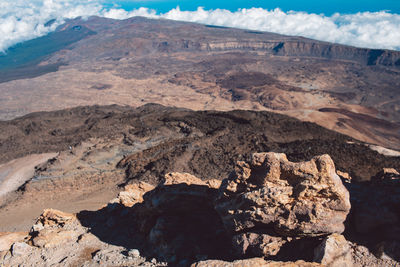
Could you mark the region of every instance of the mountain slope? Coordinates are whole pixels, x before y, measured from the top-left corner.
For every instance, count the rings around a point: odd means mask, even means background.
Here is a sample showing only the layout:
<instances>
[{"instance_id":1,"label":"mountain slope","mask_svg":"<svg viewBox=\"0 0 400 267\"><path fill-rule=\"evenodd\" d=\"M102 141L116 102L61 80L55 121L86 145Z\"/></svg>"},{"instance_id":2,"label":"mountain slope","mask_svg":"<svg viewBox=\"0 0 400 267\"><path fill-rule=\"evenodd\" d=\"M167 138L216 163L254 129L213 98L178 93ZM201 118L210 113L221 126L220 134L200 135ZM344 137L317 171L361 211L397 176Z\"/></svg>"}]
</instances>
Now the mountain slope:
<instances>
[{"instance_id":1,"label":"mountain slope","mask_svg":"<svg viewBox=\"0 0 400 267\"><path fill-rule=\"evenodd\" d=\"M53 110L81 105L106 104L118 104L136 107L148 103L157 103L169 106L176 106L200 110L223 110L242 109L267 110L282 113L307 121L315 122L323 126L365 141L400 150L400 51L364 49L328 43L297 37L165 20L155 20L137 17L121 21L95 17L85 20L75 19L58 28L54 35L61 39L53 42L62 44L56 51L41 58L39 63L32 61L28 70L0 73L0 107L0 118L9 119L35 111ZM29 50L21 44L21 53ZM59 40L66 39L72 42L65 44ZM40 44L39 40L30 42Z\"/></svg>"}]
</instances>

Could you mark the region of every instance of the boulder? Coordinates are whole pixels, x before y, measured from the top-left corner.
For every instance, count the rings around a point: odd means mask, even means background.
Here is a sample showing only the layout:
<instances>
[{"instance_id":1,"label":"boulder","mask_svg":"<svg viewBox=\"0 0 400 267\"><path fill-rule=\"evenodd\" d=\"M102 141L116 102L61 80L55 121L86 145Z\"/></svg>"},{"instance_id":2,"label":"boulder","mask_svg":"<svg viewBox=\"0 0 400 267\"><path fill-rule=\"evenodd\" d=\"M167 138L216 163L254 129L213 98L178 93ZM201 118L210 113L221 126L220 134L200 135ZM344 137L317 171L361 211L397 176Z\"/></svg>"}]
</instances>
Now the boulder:
<instances>
[{"instance_id":1,"label":"boulder","mask_svg":"<svg viewBox=\"0 0 400 267\"><path fill-rule=\"evenodd\" d=\"M334 233L342 233L344 229L344 222L350 209L349 193L336 173L334 164L329 155L318 156L306 162L293 163L288 160L285 154L272 153L253 153L251 162L238 162L233 175L229 178L223 181L220 190L215 206L222 219L226 229L231 233L249 231L255 228L264 229L264 233L273 236L305 236L312 237L326 235Z\"/></svg>"},{"instance_id":2,"label":"boulder","mask_svg":"<svg viewBox=\"0 0 400 267\"><path fill-rule=\"evenodd\" d=\"M36 222L32 227L30 233L30 243L34 246L38 247L43 248L55 247L72 241L74 242L78 240L78 238L84 231L79 222L74 214L67 213L52 209L47 209L40 215Z\"/></svg>"},{"instance_id":3,"label":"boulder","mask_svg":"<svg viewBox=\"0 0 400 267\"><path fill-rule=\"evenodd\" d=\"M113 201L119 203L125 206L126 207L131 207L136 204L139 203L143 202L143 196L145 193L154 189L154 186L144 182L139 182L139 183L128 185L126 186L124 191L120 192L118 196L117 201Z\"/></svg>"},{"instance_id":4,"label":"boulder","mask_svg":"<svg viewBox=\"0 0 400 267\"><path fill-rule=\"evenodd\" d=\"M352 249L350 243L342 235L338 234L332 234L324 239L322 243L314 250L314 261L323 264L324 266L337 267L343 267L341 266L351 267L353 266Z\"/></svg>"},{"instance_id":5,"label":"boulder","mask_svg":"<svg viewBox=\"0 0 400 267\"><path fill-rule=\"evenodd\" d=\"M73 214L68 213L52 209L47 209L43 211L43 212L39 217L35 223L36 227L57 226L63 227L65 225L71 222L76 220L76 216Z\"/></svg>"},{"instance_id":6,"label":"boulder","mask_svg":"<svg viewBox=\"0 0 400 267\"><path fill-rule=\"evenodd\" d=\"M67 242L73 241L77 241L80 233L76 231L72 230L60 230L44 229L40 231L39 231L37 235L38 236L33 237L31 241L34 246L39 247L49 248L50 247L55 247L66 243Z\"/></svg>"},{"instance_id":7,"label":"boulder","mask_svg":"<svg viewBox=\"0 0 400 267\"><path fill-rule=\"evenodd\" d=\"M26 256L33 251L33 247L24 242L17 242L12 245L11 250L13 256Z\"/></svg>"}]
</instances>

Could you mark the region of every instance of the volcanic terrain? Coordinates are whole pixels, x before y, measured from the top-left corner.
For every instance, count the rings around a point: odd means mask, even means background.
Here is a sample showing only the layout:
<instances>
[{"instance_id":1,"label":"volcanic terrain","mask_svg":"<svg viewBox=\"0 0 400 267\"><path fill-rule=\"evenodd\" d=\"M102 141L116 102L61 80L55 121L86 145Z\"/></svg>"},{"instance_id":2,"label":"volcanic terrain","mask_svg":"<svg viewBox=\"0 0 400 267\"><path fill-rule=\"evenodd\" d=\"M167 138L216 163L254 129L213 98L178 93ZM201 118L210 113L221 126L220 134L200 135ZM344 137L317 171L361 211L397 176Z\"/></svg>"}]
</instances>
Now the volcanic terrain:
<instances>
[{"instance_id":1,"label":"volcanic terrain","mask_svg":"<svg viewBox=\"0 0 400 267\"><path fill-rule=\"evenodd\" d=\"M10 119L32 112L54 110L82 105L105 104L116 104L137 107L147 103L155 103L198 110L230 110L237 109L274 111L318 124L361 140L394 149L400 149L400 51L364 49L269 33L165 20L156 20L137 17L125 20L115 20L95 17L85 20L79 19L71 20L49 35L17 45L0 57L0 119Z\"/></svg>"},{"instance_id":2,"label":"volcanic terrain","mask_svg":"<svg viewBox=\"0 0 400 267\"><path fill-rule=\"evenodd\" d=\"M278 266L400 266L400 52L385 50L359 48L270 33L139 17L122 20L91 17L70 20L48 35L16 45L0 56L0 265L11 266Z\"/></svg>"}]
</instances>

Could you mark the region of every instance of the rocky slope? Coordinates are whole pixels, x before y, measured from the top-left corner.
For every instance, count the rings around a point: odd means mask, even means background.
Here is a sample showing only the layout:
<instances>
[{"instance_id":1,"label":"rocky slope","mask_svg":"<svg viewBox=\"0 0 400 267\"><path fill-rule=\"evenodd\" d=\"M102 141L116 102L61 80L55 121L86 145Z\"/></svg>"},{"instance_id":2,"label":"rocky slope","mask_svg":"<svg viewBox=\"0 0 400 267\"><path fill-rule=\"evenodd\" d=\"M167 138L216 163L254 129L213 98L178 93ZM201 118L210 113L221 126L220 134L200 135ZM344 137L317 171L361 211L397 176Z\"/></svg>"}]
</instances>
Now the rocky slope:
<instances>
[{"instance_id":1,"label":"rocky slope","mask_svg":"<svg viewBox=\"0 0 400 267\"><path fill-rule=\"evenodd\" d=\"M240 109L267 110L282 113L307 121L315 122L325 127L351 136L357 139L400 150L400 112L400 53L396 51L364 49L328 43L297 37L165 20L155 20L136 17L121 21L94 17L87 20L77 19L69 21L52 34L20 45L6 56L0 58L0 115L0 119L10 119L32 112L97 104L107 105L116 104L138 107L146 103L157 103L169 106L176 106L198 110L227 110Z\"/></svg>"},{"instance_id":2,"label":"rocky slope","mask_svg":"<svg viewBox=\"0 0 400 267\"><path fill-rule=\"evenodd\" d=\"M56 156L34 168L32 164L22 164L32 176L26 177L18 183L14 180L16 191L10 192L2 197L0 231L26 231L44 208L55 208L71 212L77 212L83 209L95 210L100 207L119 191L122 186L142 180L156 186L166 173L175 171L191 173L203 179L221 179L227 177L231 171L231 167L238 160L248 160L252 153L259 151L272 151L286 154L289 160L296 161L309 160L315 156L323 154L330 154L342 176L355 181L367 181L385 168L400 169L400 161L398 156L386 156L372 149L368 145L343 135L333 132L311 123L302 122L285 116L267 112L240 111L222 112L211 111L199 112L156 105L147 105L137 109L117 106L93 107L83 107L53 112L32 114L10 121L0 123L0 162L5 166L13 166L6 162L18 159L24 163L29 155L57 152ZM7 177L11 168L1 168L0 177ZM21 164L17 164L12 173L21 168ZM70 202L64 201L67 196Z\"/></svg>"},{"instance_id":3,"label":"rocky slope","mask_svg":"<svg viewBox=\"0 0 400 267\"><path fill-rule=\"evenodd\" d=\"M375 227L376 235L371 236L371 232L363 232L362 225L357 224L356 216L347 216L355 208L368 207L372 212L363 212L364 220L373 222L380 207L371 205L375 200L370 197L360 202L362 191L373 196L377 188L369 188L367 184L345 187L336 172L334 164L329 155L318 156L309 161L296 163L288 161L284 153L254 153L248 161L238 161L231 175L222 181L210 179L203 180L186 173L168 173L156 187L140 182L130 185L105 207L97 211L83 211L76 214L69 214L54 210L45 210L27 234L5 234L0 237L0 261L6 266L47 266L51 265L64 266L161 266L165 265L178 266L353 266L398 266L400 261L398 250L400 238L395 229L391 236L380 235L383 228ZM388 185L398 195L400 187L400 175L387 171L375 177L374 182L381 189ZM386 207L392 211L392 217L382 215L381 220L391 224L400 218L399 209L400 202L398 198L387 199Z\"/></svg>"}]
</instances>

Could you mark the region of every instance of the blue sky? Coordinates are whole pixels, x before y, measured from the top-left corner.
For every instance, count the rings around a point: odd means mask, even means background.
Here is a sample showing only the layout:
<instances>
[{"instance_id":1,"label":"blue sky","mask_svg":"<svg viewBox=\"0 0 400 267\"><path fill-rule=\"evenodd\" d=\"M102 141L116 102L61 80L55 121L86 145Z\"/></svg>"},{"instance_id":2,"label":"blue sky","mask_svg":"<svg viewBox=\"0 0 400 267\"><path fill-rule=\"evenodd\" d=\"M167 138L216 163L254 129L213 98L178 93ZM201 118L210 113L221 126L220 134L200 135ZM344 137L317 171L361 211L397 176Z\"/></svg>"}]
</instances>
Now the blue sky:
<instances>
[{"instance_id":1,"label":"blue sky","mask_svg":"<svg viewBox=\"0 0 400 267\"><path fill-rule=\"evenodd\" d=\"M137 1L131 1L104 1L105 4L110 6L116 4L127 10L131 10L135 8L146 7L157 10L159 12L164 13L178 6L183 10L196 10L198 6L202 6L206 9L215 9L219 8L234 11L240 8L245 8L260 7L266 9L272 9L279 8L284 11L305 11L303 12L331 15L336 12L348 14L368 11L373 12L385 10L388 10L392 13L400 13L400 0L251 0L247 1L239 0L224 1L220 0L202 1L192 1L188 0L174 1L161 0Z\"/></svg>"}]
</instances>

